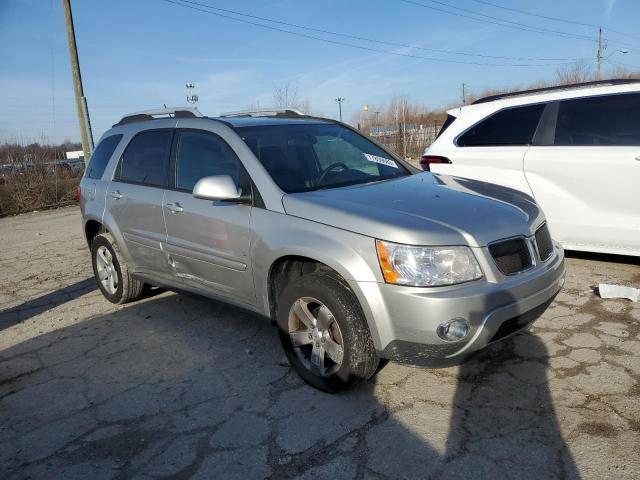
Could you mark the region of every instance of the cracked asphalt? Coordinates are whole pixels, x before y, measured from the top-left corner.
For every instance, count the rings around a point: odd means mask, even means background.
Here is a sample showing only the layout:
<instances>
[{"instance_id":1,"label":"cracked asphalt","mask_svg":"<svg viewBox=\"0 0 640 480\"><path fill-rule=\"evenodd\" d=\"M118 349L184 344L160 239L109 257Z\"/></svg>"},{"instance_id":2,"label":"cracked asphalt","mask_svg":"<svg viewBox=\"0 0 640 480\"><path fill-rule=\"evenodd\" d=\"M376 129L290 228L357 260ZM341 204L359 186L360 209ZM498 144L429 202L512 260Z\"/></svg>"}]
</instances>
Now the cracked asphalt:
<instances>
[{"instance_id":1,"label":"cracked asphalt","mask_svg":"<svg viewBox=\"0 0 640 480\"><path fill-rule=\"evenodd\" d=\"M98 479L123 478L371 478L639 479L640 475L640 303L600 299L591 288L600 282L640 286L640 262L631 259L583 255L567 258L567 280L562 293L530 331L493 346L459 367L431 370L390 363L370 382L344 394L330 396L306 386L285 362L274 327L264 318L226 305L166 292L153 292L144 300L123 307L109 304L94 286L88 253L82 237L77 207L0 219L0 478Z\"/></svg>"}]
</instances>

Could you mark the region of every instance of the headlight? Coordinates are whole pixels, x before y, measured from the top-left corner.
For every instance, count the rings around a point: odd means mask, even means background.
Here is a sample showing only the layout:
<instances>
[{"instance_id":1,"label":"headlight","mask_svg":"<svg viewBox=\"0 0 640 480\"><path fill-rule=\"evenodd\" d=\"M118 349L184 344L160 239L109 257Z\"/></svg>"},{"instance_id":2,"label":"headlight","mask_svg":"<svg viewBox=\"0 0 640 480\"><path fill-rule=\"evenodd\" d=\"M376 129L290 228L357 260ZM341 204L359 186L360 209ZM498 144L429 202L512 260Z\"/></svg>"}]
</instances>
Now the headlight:
<instances>
[{"instance_id":1,"label":"headlight","mask_svg":"<svg viewBox=\"0 0 640 480\"><path fill-rule=\"evenodd\" d=\"M474 280L482 277L482 273L475 257L470 248L461 246L443 247L424 247L398 244L376 240L377 255L386 283L415 286L435 286L450 285Z\"/></svg>"}]
</instances>

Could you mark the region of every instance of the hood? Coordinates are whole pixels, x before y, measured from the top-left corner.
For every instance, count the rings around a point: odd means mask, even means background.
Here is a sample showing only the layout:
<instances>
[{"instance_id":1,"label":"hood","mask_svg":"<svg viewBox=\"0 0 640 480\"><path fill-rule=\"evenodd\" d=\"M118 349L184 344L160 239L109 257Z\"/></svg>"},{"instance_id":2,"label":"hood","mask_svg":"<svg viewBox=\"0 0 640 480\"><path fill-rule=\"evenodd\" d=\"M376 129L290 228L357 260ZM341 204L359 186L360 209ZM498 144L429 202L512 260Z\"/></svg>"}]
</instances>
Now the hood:
<instances>
[{"instance_id":1,"label":"hood","mask_svg":"<svg viewBox=\"0 0 640 480\"><path fill-rule=\"evenodd\" d=\"M519 235L530 236L545 217L532 198L520 192L504 187L483 182L425 172L401 178L369 184L285 195L282 203L287 214L384 240L414 245L467 245L481 247L496 240Z\"/></svg>"}]
</instances>

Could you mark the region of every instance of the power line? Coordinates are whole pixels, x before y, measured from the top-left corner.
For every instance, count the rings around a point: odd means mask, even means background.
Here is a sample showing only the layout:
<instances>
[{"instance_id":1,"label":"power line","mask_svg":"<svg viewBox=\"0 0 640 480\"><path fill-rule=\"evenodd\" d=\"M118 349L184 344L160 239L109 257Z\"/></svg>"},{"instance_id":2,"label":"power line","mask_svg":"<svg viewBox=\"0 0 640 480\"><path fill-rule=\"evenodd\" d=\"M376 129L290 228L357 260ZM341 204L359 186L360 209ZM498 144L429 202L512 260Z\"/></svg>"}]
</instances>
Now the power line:
<instances>
[{"instance_id":1,"label":"power line","mask_svg":"<svg viewBox=\"0 0 640 480\"><path fill-rule=\"evenodd\" d=\"M495 63L475 62L422 56L409 53L405 53L383 50L364 46L320 37L260 23L245 19L231 16L199 7L214 8L204 4L196 4L196 2L184 3L187 0L162 0L168 3L185 8L243 23L296 36L315 40L326 43L358 49L371 52L438 62L449 63L484 66L509 67L528 67L557 66L575 63L575 61L559 63L535 64L522 63L518 64L508 63Z\"/></svg>"},{"instance_id":2,"label":"power line","mask_svg":"<svg viewBox=\"0 0 640 480\"><path fill-rule=\"evenodd\" d=\"M594 37L584 35L558 31L507 20L502 18L484 14L460 7L457 7L446 3L433 0L423 0L429 2L444 6L451 9L469 13L476 17L455 11L453 12L412 0L400 0L402 2L452 15L501 26L530 32L546 34L567 38L596 41ZM483 18L475 18L477 17L485 17Z\"/></svg>"},{"instance_id":3,"label":"power line","mask_svg":"<svg viewBox=\"0 0 640 480\"><path fill-rule=\"evenodd\" d=\"M398 43L338 32L283 21L222 8L191 0L178 0L182 3L201 6L201 7L240 16L306 30L347 38L391 46L421 50L439 53L467 56L496 59L509 60L548 61L574 61L577 59L565 58L547 58L525 57L502 56L438 49L416 46L408 44Z\"/></svg>"},{"instance_id":4,"label":"power line","mask_svg":"<svg viewBox=\"0 0 640 480\"><path fill-rule=\"evenodd\" d=\"M486 5L512 12L523 14L539 18L570 24L595 28L599 28L599 25L571 20L562 18L544 15L518 9L497 4L483 0L471 0L477 3ZM631 38L640 39L640 37L606 27L602 27L607 31Z\"/></svg>"},{"instance_id":5,"label":"power line","mask_svg":"<svg viewBox=\"0 0 640 480\"><path fill-rule=\"evenodd\" d=\"M451 15L500 26L524 31L554 36L562 38L593 41L591 42L598 42L597 38L592 36L560 31L526 24L476 12L472 10L454 6L447 3L434 0L423 0L428 2L438 4L457 11L451 11L436 7L412 0L400 0L401 2L444 13ZM640 48L639 46L609 40L609 43L630 47ZM472 16L461 12L466 12L476 16Z\"/></svg>"},{"instance_id":6,"label":"power line","mask_svg":"<svg viewBox=\"0 0 640 480\"><path fill-rule=\"evenodd\" d=\"M604 61L613 65L620 67L627 68L631 68L635 69L640 70L640 66L638 65L634 65L622 62L606 59L604 59Z\"/></svg>"}]
</instances>

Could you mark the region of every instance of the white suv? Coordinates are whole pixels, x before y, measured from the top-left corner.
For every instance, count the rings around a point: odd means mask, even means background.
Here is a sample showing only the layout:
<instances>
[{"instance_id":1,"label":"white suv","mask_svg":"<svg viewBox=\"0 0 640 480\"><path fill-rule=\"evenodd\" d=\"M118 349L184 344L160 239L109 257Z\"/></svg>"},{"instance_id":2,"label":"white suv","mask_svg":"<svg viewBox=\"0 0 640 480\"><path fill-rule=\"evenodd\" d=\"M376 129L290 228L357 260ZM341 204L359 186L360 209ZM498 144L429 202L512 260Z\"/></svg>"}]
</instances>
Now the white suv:
<instances>
[{"instance_id":1,"label":"white suv","mask_svg":"<svg viewBox=\"0 0 640 480\"><path fill-rule=\"evenodd\" d=\"M561 87L532 90L483 98L469 105L452 109L435 142L427 148L421 161L422 169L504 185L532 195L545 211L553 238L560 241L566 249L640 256L640 80L609 80Z\"/></svg>"}]
</instances>

